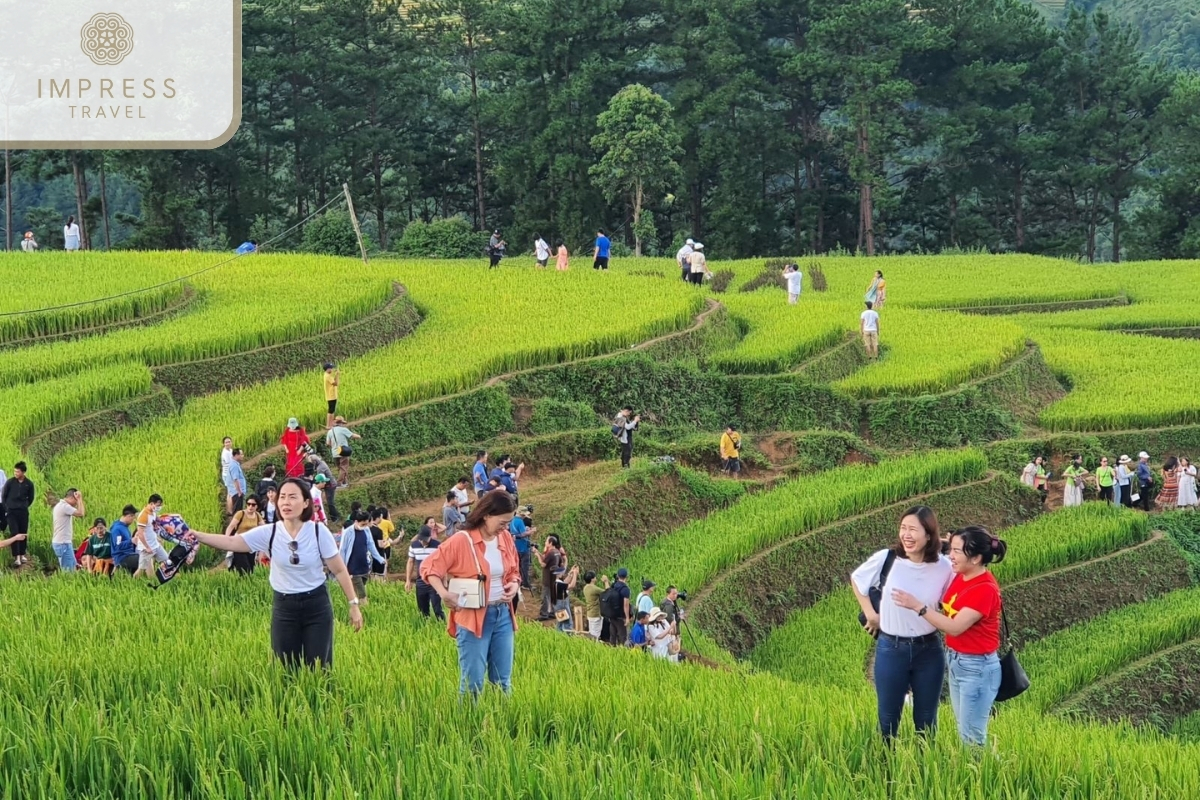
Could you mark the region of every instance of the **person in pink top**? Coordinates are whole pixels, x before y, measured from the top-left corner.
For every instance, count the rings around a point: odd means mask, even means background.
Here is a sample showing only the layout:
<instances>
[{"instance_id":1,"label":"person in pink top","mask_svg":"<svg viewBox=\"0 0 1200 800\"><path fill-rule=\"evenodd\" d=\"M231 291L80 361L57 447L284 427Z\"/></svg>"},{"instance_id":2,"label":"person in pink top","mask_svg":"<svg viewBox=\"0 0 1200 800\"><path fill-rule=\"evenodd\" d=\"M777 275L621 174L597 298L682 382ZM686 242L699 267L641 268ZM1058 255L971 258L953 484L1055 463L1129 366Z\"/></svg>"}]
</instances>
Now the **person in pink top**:
<instances>
[{"instance_id":1,"label":"person in pink top","mask_svg":"<svg viewBox=\"0 0 1200 800\"><path fill-rule=\"evenodd\" d=\"M568 262L569 254L564 242L560 242L557 247L556 271L564 271L568 270Z\"/></svg>"}]
</instances>

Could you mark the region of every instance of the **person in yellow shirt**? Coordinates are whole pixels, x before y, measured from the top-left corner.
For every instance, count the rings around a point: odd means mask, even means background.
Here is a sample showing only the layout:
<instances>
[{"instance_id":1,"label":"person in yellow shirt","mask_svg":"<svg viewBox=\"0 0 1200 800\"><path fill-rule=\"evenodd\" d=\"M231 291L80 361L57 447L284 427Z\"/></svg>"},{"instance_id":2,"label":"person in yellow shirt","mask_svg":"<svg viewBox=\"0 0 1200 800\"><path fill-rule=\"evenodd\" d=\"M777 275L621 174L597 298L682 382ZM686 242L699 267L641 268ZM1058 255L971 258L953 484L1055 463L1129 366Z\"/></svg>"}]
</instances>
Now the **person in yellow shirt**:
<instances>
[{"instance_id":1,"label":"person in yellow shirt","mask_svg":"<svg viewBox=\"0 0 1200 800\"><path fill-rule=\"evenodd\" d=\"M740 456L741 438L735 427L731 425L725 428L720 440L720 453L722 461L722 469L731 475L736 475L740 473Z\"/></svg>"},{"instance_id":2,"label":"person in yellow shirt","mask_svg":"<svg viewBox=\"0 0 1200 800\"><path fill-rule=\"evenodd\" d=\"M326 430L333 427L337 406L340 371L336 369L334 364L326 362L324 366L324 387L327 404L327 415Z\"/></svg>"}]
</instances>

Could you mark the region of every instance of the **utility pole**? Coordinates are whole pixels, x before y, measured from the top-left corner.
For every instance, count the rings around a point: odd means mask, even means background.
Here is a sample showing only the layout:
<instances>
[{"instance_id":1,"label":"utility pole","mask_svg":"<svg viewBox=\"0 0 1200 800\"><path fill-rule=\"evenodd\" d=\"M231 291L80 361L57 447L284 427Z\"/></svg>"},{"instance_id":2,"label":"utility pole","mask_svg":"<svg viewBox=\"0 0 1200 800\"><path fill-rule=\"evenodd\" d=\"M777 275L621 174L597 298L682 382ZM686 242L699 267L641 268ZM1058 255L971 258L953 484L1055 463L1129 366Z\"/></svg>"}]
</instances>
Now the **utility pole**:
<instances>
[{"instance_id":1,"label":"utility pole","mask_svg":"<svg viewBox=\"0 0 1200 800\"><path fill-rule=\"evenodd\" d=\"M368 259L360 227L349 188L348 183L344 182L343 187L344 192L352 222L364 264L368 264Z\"/></svg>"}]
</instances>

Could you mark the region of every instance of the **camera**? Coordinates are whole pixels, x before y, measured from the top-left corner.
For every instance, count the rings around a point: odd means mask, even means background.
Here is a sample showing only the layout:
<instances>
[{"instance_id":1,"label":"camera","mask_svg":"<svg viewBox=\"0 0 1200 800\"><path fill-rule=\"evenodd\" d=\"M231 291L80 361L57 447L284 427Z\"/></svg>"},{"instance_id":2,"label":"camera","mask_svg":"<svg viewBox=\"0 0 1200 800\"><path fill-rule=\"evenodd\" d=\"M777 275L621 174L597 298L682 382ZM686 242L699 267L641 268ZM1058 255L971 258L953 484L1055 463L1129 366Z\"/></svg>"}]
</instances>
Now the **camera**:
<instances>
[{"instance_id":1,"label":"camera","mask_svg":"<svg viewBox=\"0 0 1200 800\"><path fill-rule=\"evenodd\" d=\"M688 594L686 590L677 590L677 599L684 602L688 602Z\"/></svg>"}]
</instances>

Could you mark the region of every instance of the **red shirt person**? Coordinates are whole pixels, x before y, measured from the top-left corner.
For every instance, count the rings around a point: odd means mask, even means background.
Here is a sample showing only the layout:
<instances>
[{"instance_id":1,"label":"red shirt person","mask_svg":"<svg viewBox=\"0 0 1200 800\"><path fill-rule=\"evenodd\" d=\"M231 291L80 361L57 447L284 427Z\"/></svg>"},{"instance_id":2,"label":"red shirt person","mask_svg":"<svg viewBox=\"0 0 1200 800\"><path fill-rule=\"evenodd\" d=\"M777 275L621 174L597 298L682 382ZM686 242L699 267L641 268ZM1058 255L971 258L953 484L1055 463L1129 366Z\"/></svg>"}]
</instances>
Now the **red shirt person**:
<instances>
[{"instance_id":1,"label":"red shirt person","mask_svg":"<svg viewBox=\"0 0 1200 800\"><path fill-rule=\"evenodd\" d=\"M309 438L305 430L295 417L289 419L287 426L280 439L281 444L285 447L287 454L285 469L285 478L296 478L304 476L303 450L309 443Z\"/></svg>"}]
</instances>

